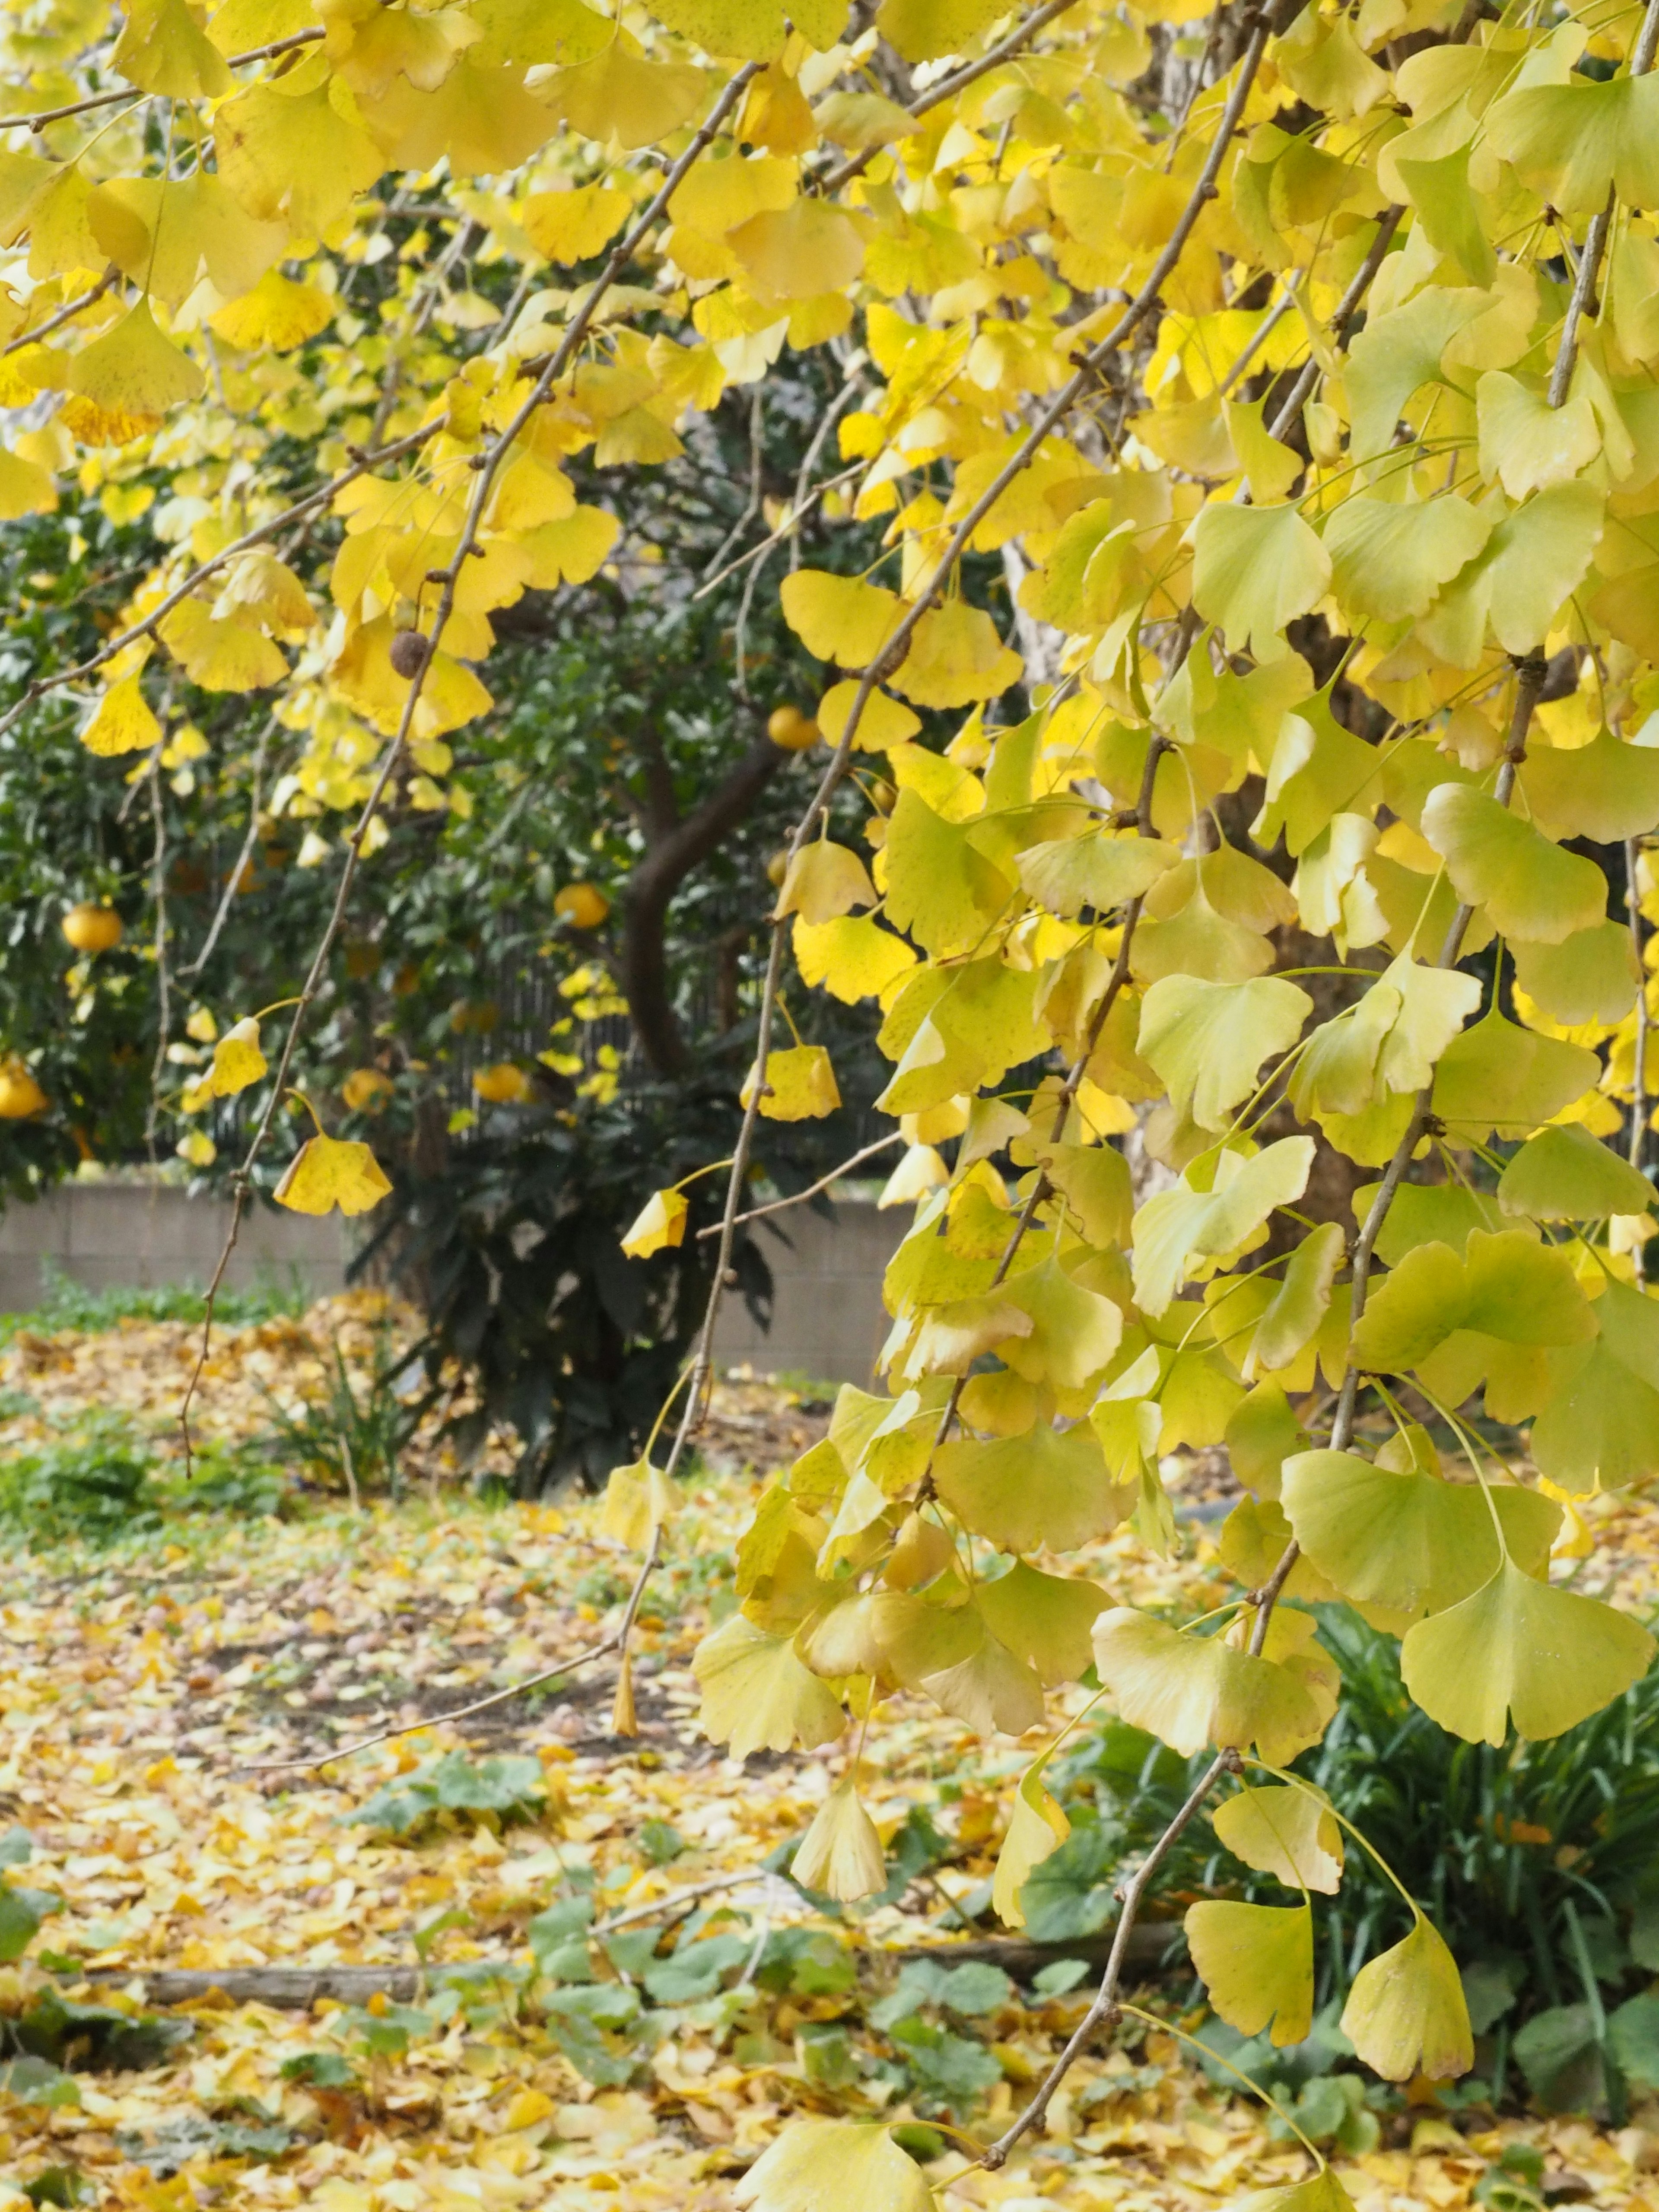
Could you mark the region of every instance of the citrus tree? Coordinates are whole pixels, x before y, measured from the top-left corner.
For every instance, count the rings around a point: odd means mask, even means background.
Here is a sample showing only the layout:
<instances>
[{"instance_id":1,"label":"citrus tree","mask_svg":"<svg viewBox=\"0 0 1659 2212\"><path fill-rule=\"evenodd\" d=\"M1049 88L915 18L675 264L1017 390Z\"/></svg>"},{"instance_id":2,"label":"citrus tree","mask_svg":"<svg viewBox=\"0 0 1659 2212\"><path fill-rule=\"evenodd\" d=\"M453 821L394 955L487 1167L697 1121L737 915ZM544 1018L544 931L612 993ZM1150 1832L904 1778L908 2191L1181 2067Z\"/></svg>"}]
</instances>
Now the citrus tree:
<instances>
[{"instance_id":1,"label":"citrus tree","mask_svg":"<svg viewBox=\"0 0 1659 2212\"><path fill-rule=\"evenodd\" d=\"M732 549L825 672L814 719L829 746L783 870L714 1268L716 1304L747 1203L757 1121L812 1120L837 1101L832 1055L783 1029L808 990L877 1005L915 1224L889 1272L885 1392L843 1394L828 1439L763 1493L737 1561L742 1606L699 1650L706 1729L733 1751L819 1747L837 1771L794 1872L848 1901L884 1879L857 1765L884 1695L915 1691L978 1729L1023 1735L1090 1668L1121 1715L1211 1765L1125 1895L1114 1959L1073 2041L984 2160L996 2166L1041 2120L1075 2050L1115 2013L1128 1930L1161 1852L1206 1804L1228 1850L1285 1884L1286 1904L1198 1903L1187 1934L1215 2009L1242 2031L1299 2039L1311 2005L1311 1896L1340 1882L1345 1819L1291 1770L1334 1714L1340 1677L1299 1600L1340 1595L1399 1638L1411 1696L1468 1741L1558 1735L1614 1698L1650 1661L1644 1628L1547 1570L1575 1498L1659 1469L1659 1318L1645 1288L1648 836L1659 823L1659 5L1529 10L1425 0L1218 9L883 0L872 21L829 0L661 0L605 15L577 1L229 0L204 21L185 0L64 1L12 17L16 85L3 167L8 511L48 507L64 472L150 522L151 554L98 649L30 678L82 699L88 774L155 775L184 686L260 696L305 744L294 795L332 868L332 903L295 1001L276 1016L257 983L179 1108L252 1095L242 1188L274 1150L288 1206L368 1212L387 1188L374 1151L289 1083L340 923L404 808L465 811L453 741L489 704L494 635L523 592L661 564L622 528L609 472L672 465L734 386L762 418L786 349L834 365L795 483L754 486ZM1153 1547L1171 1539L1159 1455L1224 1440L1249 1493L1222 1539L1237 1594L1217 1618L1177 1629L1064 1570L1065 1555L1127 1519ZM1409 1930L1358 1972L1343 2022L1362 2059L1391 2080L1467 2069L1470 2028L1449 1953L1409 1899ZM927 2185L885 2132L819 2121L786 2136L741 2185L763 2212L842 2199L919 2207ZM611 1476L611 1525L644 1553L619 1630L618 1724L629 1716L627 1638L673 1493L647 1458ZM1063 1828L1042 1754L1018 1788L995 1891L1004 1919ZM806 511L883 530L872 566L799 556ZM684 1236L686 1192L651 1196L624 1249L645 1257ZM714 1306L674 1406L672 1468L700 1419ZM827 834L831 799L851 776L871 801L863 850ZM1531 1428L1528 1463L1494 1456L1470 1406ZM1304 1202L1337 1158L1355 1231ZM1324 2169L1275 2197L1305 2211L1346 2202ZM941 747L918 712L962 718Z\"/></svg>"}]
</instances>

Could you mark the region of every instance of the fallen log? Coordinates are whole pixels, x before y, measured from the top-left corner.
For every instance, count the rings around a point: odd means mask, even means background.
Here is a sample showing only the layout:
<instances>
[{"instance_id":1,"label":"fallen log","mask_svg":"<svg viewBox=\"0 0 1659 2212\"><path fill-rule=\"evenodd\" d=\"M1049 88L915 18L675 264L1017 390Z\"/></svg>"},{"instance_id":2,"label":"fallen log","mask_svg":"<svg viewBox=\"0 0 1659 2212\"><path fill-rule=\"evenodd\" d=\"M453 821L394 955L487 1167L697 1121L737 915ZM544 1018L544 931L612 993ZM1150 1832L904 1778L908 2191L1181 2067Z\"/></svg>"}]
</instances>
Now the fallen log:
<instances>
[{"instance_id":1,"label":"fallen log","mask_svg":"<svg viewBox=\"0 0 1659 2212\"><path fill-rule=\"evenodd\" d=\"M256 2003L283 2010L308 2010L322 2001L362 2005L379 1994L391 2002L410 2003L450 1978L487 1979L489 1968L515 1963L504 1958L426 1967L402 1964L293 1966L270 1965L218 1970L108 1967L92 1970L87 1979L98 1983L139 1984L147 2003L165 2008L222 1999L233 2004ZM890 1947L864 1955L895 1961L933 1960L950 1967L977 1960L995 1965L1020 1982L1058 1960L1076 1959L1103 1967L1111 1943L1110 1931L1067 1942L1040 1943L1019 1937L975 1937L927 1944ZM1133 1974L1151 1977L1184 1960L1184 1942L1176 1923L1140 1923L1132 1931L1126 1963Z\"/></svg>"}]
</instances>

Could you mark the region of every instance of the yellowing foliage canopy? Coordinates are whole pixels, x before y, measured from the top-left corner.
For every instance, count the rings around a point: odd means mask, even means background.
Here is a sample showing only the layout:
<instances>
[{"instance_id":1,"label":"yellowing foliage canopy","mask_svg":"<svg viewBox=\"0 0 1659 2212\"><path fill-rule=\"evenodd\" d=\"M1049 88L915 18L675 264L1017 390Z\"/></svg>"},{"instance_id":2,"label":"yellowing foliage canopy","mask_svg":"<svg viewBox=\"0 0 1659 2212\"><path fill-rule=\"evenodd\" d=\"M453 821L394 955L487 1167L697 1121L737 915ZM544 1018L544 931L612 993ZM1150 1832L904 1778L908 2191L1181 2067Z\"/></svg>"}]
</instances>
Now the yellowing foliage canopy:
<instances>
[{"instance_id":1,"label":"yellowing foliage canopy","mask_svg":"<svg viewBox=\"0 0 1659 2212\"><path fill-rule=\"evenodd\" d=\"M1471 1741L1556 1734L1620 1692L1650 1661L1650 1638L1609 1603L1551 1587L1552 1507L1480 1451L1447 1468L1400 1402L1527 1424L1556 1483L1580 1492L1659 1474L1659 1339L1646 1285L1650 836L1659 830L1658 7L1536 15L1430 0L1193 10L1128 0L996 15L996 0L887 0L869 28L836 0L424 7L64 1L10 17L14 88L0 164L0 341L9 420L0 495L9 515L160 471L152 560L102 651L42 680L82 687L88 775L144 773L167 740L173 680L262 698L311 748L293 788L347 825L340 866L372 871L391 793L439 811L466 803L446 738L489 709L493 616L618 557L606 472L677 456L691 421L793 352L824 351L843 388L815 493L830 525L882 526L872 567L793 566L781 611L823 672L817 722L834 747L787 856L717 1274L723 1280L756 1119L823 1115L840 1097L824 1049L774 1034L785 981L874 1003L910 1162L889 1187L917 1212L889 1273L885 1393L843 1392L830 1436L762 1500L738 1565L741 1606L699 1652L706 1728L733 1752L824 1746L902 1686L980 1726L1024 1729L1093 1655L1116 1707L1178 1749L1280 1764L1322 1735L1339 1686L1309 1616L1279 1602L1298 1567L1405 1634L1405 1680L1423 1708ZM1066 1551L1127 1520L1154 1547L1170 1538L1159 1453L1229 1440L1282 1510L1288 1547L1259 1561L1260 1516L1223 1557L1254 1562L1218 1621L1182 1631L1088 1592L1055 1601ZM1444 1946L1423 1921L1359 1974L1344 2023L1363 2057L1391 2077L1467 2066L1468 2028ZM1191 1948L1223 2016L1294 2039L1310 2004L1307 1904L1194 1907ZM927 2191L886 2134L815 2123L750 2170L744 2200L787 2209L863 2176L873 2203L919 2206ZM1266 1796L1217 1823L1249 1863L1324 1891L1341 1876L1329 1822ZM853 1757L804 1848L811 1878L849 1900L883 1880ZM303 1212L368 1209L387 1187L368 1148L318 1130L276 1192ZM214 1056L210 1093L273 1080L253 1149L266 1145L310 984L277 1048L244 1017ZM1015 1922L1022 1880L1065 1832L1037 1766L1019 1794L996 1903ZM407 198L431 212L374 330L350 286ZM866 856L822 840L825 802L860 755L880 760ZM615 1492L648 1573L665 1524L639 1468ZM684 1199L647 1192L626 1249L642 1259L682 1233ZM514 270L505 314L468 285L470 263ZM1264 1389L1290 1409L1270 1455L1247 1418ZM1312 1219L1334 1162L1353 1212ZM712 1316L672 1455L698 1419ZM1153 64L1182 30L1181 100Z\"/></svg>"}]
</instances>

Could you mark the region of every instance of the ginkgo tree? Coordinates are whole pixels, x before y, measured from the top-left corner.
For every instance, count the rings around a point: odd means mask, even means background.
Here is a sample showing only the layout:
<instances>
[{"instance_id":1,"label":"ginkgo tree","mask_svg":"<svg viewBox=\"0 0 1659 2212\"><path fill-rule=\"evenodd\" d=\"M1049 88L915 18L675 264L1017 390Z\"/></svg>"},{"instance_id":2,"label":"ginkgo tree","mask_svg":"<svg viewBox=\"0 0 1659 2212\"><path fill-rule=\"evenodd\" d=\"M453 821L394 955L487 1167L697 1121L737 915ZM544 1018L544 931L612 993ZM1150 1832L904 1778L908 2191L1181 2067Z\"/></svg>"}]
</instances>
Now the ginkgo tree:
<instances>
[{"instance_id":1,"label":"ginkgo tree","mask_svg":"<svg viewBox=\"0 0 1659 2212\"><path fill-rule=\"evenodd\" d=\"M813 1117L836 1101L829 1054L778 1034L791 990L873 1005L904 1153L888 1188L916 1212L889 1271L880 1388L842 1392L827 1438L762 1492L736 1559L741 1606L697 1652L706 1731L732 1751L821 1749L836 1772L794 1871L849 1902L884 1879L858 1763L890 1695L918 1694L975 1729L1022 1735L1088 1670L1121 1716L1210 1763L1165 1841L1197 1818L1292 1901L1194 1905L1189 1948L1223 2019L1295 2041L1312 2004L1311 1914L1363 1838L1293 1769L1335 1712L1341 1680L1301 1600L1345 1600L1401 1641L1405 1681L1425 1712L1470 1741L1559 1735L1620 1693L1651 1660L1648 1632L1607 1600L1551 1582L1550 1555L1574 1498L1659 1473L1659 1310L1647 1293L1650 836L1659 825L1659 3L1545 11L1443 0L1221 7L884 0L869 23L835 0L657 0L605 13L580 1L137 0L63 0L12 15L0 360L13 421L0 497L13 515L49 505L64 471L111 493L161 471L152 562L100 650L33 684L80 688L91 773L154 774L179 687L260 694L310 747L305 805L337 824L336 915L299 1001L263 1036L257 977L197 1095L260 1086L249 1160L292 1139L289 1081L337 921L397 803L465 808L448 738L488 709L492 617L522 593L628 564L605 471L677 455L688 420L795 351L825 348L843 373L812 480L761 513L755 572L824 675L815 720L830 750L786 856L720 1243L726 1273L758 1116ZM1246 1491L1219 1544L1237 1594L1218 1618L1178 1628L1066 1570L1065 1555L1125 1523L1155 1550L1172 1540L1164 1455L1222 1443ZM1358 1968L1343 2021L1360 2058L1390 2080L1466 2070L1470 2027L1447 1947L1411 1898L1409 1932ZM888 2136L818 2121L784 2137L742 2185L759 2212L805 2212L863 2176L872 2203L921 2207L928 2185ZM630 1719L627 1634L672 1513L672 1487L646 1461L612 1477L611 1528L644 1556L619 1632L618 1726ZM302 1207L372 1207L380 1170L318 1115L278 1194ZM983 2161L999 2166L1042 2119L1077 2050L1122 2009L1119 1974L1157 1851L1128 1878L1111 1964L1071 2043ZM1066 1827L1037 1756L1017 1792L994 1890L1004 1918ZM804 564L793 537L805 505L884 532L864 574ZM424 228L374 327L352 289L410 213ZM673 1408L671 1473L703 1410L714 1310ZM1303 1210L1322 1155L1355 1171L1352 1224ZM864 851L828 841L828 799L852 775L871 797ZM685 1207L641 1191L641 1254L684 1233ZM1324 2168L1273 2199L1299 2212L1347 2202ZM505 261L518 273L499 313L470 273ZM1462 1413L1530 1434L1502 1460Z\"/></svg>"}]
</instances>

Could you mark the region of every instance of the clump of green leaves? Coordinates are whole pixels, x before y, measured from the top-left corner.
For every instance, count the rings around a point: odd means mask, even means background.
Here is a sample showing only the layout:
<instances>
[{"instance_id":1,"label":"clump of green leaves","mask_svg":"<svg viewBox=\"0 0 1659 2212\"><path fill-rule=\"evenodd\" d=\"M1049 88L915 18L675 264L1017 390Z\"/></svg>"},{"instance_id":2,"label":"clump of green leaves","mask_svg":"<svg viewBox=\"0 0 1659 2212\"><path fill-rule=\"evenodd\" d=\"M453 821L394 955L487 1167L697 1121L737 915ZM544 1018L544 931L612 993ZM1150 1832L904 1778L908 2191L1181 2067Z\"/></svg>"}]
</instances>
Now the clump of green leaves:
<instances>
[{"instance_id":1,"label":"clump of green leaves","mask_svg":"<svg viewBox=\"0 0 1659 2212\"><path fill-rule=\"evenodd\" d=\"M354 1822L383 1831L404 1841L414 1841L439 1824L463 1821L497 1827L538 1819L544 1805L543 1771L536 1758L520 1755L489 1756L477 1761L462 1751L432 1756L408 1774L382 1786L349 1817Z\"/></svg>"},{"instance_id":2,"label":"clump of green leaves","mask_svg":"<svg viewBox=\"0 0 1659 2212\"><path fill-rule=\"evenodd\" d=\"M330 1364L321 1395L295 1407L268 1392L264 1393L271 1425L264 1443L270 1453L335 1491L343 1491L356 1503L364 1492L385 1489L396 1499L402 1492L401 1456L421 1418L418 1401L399 1394L396 1379L406 1363L390 1322L376 1330L372 1361L367 1375L356 1374L337 1334L331 1340Z\"/></svg>"}]
</instances>

